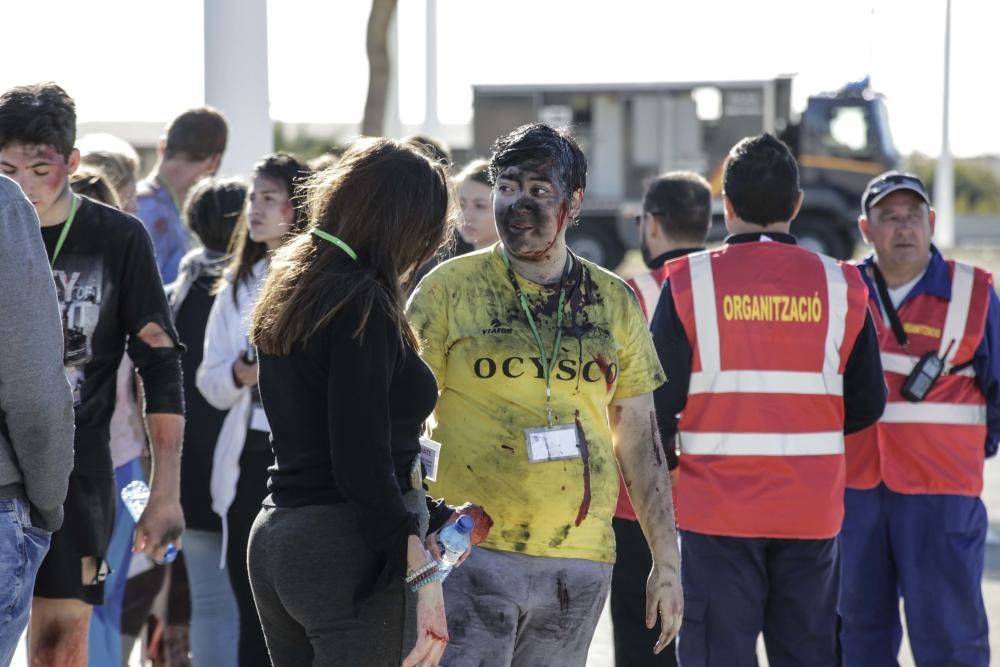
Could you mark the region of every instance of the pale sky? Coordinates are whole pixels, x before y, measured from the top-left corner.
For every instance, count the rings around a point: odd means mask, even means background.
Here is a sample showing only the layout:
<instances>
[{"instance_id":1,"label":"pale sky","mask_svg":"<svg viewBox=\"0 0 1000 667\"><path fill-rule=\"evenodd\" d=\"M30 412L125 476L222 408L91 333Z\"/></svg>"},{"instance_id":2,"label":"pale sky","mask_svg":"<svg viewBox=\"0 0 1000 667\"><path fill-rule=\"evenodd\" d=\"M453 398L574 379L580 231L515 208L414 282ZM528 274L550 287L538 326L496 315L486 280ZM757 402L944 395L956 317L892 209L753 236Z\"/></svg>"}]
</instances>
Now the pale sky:
<instances>
[{"instance_id":1,"label":"pale sky","mask_svg":"<svg viewBox=\"0 0 1000 667\"><path fill-rule=\"evenodd\" d=\"M807 96L871 74L873 87L887 96L894 139L904 153L916 150L935 155L940 147L945 0L703 0L697 3L668 0L438 0L439 106L443 123L464 122L471 117L471 84L628 82L760 79L797 72L793 89L796 106L802 107ZM203 103L203 0L5 0L0 88L45 79L58 81L75 97L81 121L166 120L185 108ZM367 82L364 42L369 0L268 0L271 116L283 121L350 122L361 118ZM1000 152L1000 86L996 85L1000 8L998 0L952 0L952 149L958 156ZM401 112L404 122L421 122L424 103L424 0L399 0Z\"/></svg>"}]
</instances>

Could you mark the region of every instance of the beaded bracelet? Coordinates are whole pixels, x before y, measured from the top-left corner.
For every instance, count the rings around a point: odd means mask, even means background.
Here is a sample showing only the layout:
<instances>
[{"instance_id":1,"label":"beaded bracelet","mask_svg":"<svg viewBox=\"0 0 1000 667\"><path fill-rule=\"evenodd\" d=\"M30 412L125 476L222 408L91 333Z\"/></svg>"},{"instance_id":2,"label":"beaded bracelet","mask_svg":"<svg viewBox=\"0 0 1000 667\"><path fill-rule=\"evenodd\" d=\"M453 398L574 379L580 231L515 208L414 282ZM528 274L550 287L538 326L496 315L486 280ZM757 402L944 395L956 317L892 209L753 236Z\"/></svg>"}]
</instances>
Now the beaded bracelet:
<instances>
[{"instance_id":1,"label":"beaded bracelet","mask_svg":"<svg viewBox=\"0 0 1000 667\"><path fill-rule=\"evenodd\" d=\"M432 583L443 581L447 574L447 573L439 568L435 567L435 568L420 576L411 584L411 590L415 593L425 586Z\"/></svg>"},{"instance_id":2,"label":"beaded bracelet","mask_svg":"<svg viewBox=\"0 0 1000 667\"><path fill-rule=\"evenodd\" d=\"M418 578L430 571L438 568L438 562L434 560L428 560L426 563L417 569L408 571L404 582L408 585L413 584Z\"/></svg>"}]
</instances>

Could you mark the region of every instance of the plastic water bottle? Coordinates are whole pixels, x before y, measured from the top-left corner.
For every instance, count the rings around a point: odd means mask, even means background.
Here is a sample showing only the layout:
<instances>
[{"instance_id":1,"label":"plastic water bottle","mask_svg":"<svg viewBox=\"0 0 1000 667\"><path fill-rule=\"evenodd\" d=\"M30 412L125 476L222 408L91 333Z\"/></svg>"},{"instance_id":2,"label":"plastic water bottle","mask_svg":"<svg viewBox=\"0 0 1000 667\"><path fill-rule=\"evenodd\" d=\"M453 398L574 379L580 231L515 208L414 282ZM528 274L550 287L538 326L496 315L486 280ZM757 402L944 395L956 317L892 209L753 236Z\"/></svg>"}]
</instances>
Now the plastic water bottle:
<instances>
[{"instance_id":1,"label":"plastic water bottle","mask_svg":"<svg viewBox=\"0 0 1000 667\"><path fill-rule=\"evenodd\" d=\"M439 532L439 544L441 552L441 557L439 563L439 568L443 574L443 578L447 576L471 543L471 532L474 528L475 522L470 516L461 515L455 523L449 525Z\"/></svg>"},{"instance_id":2,"label":"plastic water bottle","mask_svg":"<svg viewBox=\"0 0 1000 667\"><path fill-rule=\"evenodd\" d=\"M133 519L133 521L137 523L147 505L150 491L148 486L142 479L131 482L122 489L121 494L121 498ZM171 543L167 545L165 553L162 559L158 564L163 564L173 562L177 555L177 550L174 544Z\"/></svg>"}]
</instances>

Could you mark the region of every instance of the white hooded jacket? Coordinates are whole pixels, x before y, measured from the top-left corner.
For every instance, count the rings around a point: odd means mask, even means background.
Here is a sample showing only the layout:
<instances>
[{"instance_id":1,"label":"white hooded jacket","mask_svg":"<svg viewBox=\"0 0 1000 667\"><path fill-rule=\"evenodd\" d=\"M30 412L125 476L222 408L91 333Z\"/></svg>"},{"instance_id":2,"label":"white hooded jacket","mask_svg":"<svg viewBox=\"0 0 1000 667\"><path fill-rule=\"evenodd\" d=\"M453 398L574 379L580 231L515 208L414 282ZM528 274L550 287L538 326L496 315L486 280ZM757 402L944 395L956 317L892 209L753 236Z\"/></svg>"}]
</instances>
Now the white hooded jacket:
<instances>
[{"instance_id":1,"label":"white hooded jacket","mask_svg":"<svg viewBox=\"0 0 1000 667\"><path fill-rule=\"evenodd\" d=\"M216 297L207 323L204 340L204 356L196 375L196 386L209 404L220 410L228 410L219 435L214 453L210 488L213 511L221 517L223 533L220 569L224 568L228 535L227 514L235 496L240 473L239 462L245 444L251 416L251 387L237 386L232 374L232 364L248 350L249 320L269 264L266 258L256 263L251 269L251 279L234 286L230 279ZM236 289L236 304L233 300L232 289Z\"/></svg>"}]
</instances>

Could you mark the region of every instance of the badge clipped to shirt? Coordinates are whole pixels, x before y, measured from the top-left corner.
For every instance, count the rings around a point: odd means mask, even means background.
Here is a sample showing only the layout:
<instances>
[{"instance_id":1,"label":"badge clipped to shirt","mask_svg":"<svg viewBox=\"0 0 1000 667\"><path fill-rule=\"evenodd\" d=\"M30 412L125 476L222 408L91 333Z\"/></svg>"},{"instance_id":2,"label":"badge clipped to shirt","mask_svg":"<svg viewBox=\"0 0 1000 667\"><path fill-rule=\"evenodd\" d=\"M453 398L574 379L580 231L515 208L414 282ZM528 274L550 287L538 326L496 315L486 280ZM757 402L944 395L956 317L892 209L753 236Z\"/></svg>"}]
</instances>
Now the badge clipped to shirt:
<instances>
[{"instance_id":1,"label":"badge clipped to shirt","mask_svg":"<svg viewBox=\"0 0 1000 667\"><path fill-rule=\"evenodd\" d=\"M419 457L425 472L425 479L432 482L436 482L440 456L441 444L426 437L420 437L419 441L421 449Z\"/></svg>"},{"instance_id":2,"label":"badge clipped to shirt","mask_svg":"<svg viewBox=\"0 0 1000 667\"><path fill-rule=\"evenodd\" d=\"M530 463L537 463L577 458L581 456L579 445L577 427L573 424L535 428L525 428L525 435Z\"/></svg>"}]
</instances>

